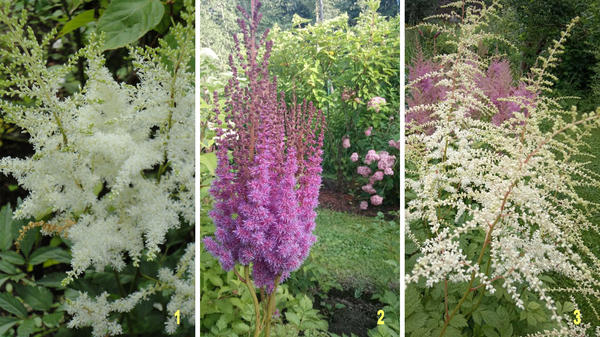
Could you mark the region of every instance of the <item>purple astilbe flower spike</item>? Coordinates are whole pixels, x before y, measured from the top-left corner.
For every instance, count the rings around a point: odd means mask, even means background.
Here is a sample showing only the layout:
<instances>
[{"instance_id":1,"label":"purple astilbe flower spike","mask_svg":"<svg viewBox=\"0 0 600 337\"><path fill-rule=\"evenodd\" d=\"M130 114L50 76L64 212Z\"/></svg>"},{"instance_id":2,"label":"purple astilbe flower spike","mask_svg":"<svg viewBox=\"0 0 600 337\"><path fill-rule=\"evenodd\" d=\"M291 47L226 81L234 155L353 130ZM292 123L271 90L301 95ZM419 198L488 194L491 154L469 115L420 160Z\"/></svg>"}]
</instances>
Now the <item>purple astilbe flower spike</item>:
<instances>
[{"instance_id":1,"label":"purple astilbe flower spike","mask_svg":"<svg viewBox=\"0 0 600 337\"><path fill-rule=\"evenodd\" d=\"M276 277L280 275L281 282L302 264L316 238L312 233L314 228L322 170L321 166L324 125L324 115L309 102L295 103L287 107L283 93L279 94L277 90L277 79L269 77L268 62L273 42L266 40L268 32L263 33L257 45L257 31L261 16L258 12L260 5L258 1L250 15L238 6L245 20L238 20L243 38L234 37L235 49L229 60L233 75L225 88L226 106L223 111L215 108L217 125L216 140L218 160L215 179L210 190L215 203L209 214L216 225L215 237L204 238L205 248L219 260L223 269L230 270L238 263L245 265L253 264L253 278L256 286L272 291ZM237 80L240 75L248 79L247 85L243 85ZM265 47L262 59L257 61L261 45ZM244 43L245 55L241 52L240 43Z\"/></svg>"}]
</instances>

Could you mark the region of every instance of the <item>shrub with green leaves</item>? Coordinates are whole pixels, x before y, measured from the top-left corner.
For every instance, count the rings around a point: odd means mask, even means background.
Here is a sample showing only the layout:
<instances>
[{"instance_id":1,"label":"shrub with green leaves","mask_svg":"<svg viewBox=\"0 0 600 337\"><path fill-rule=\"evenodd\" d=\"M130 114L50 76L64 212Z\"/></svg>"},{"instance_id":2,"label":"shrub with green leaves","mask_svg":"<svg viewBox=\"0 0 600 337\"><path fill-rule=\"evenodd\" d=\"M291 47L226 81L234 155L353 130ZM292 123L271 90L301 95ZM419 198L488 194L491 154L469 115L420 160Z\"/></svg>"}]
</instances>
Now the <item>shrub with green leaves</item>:
<instances>
[{"instance_id":1,"label":"shrub with green leaves","mask_svg":"<svg viewBox=\"0 0 600 337\"><path fill-rule=\"evenodd\" d=\"M325 113L328 128L325 136L323 166L325 174L337 175L338 182L345 183L356 175L356 168L350 161L351 152L365 153L372 148L380 150L389 149L389 140L399 140L399 104L400 58L399 17L389 18L378 14L379 1L368 1L356 24L351 26L346 15L314 24L308 24L308 20L295 16L290 30L281 30L277 26L269 33L275 44L270 59L270 72L277 76L280 87L289 98L294 93L311 101ZM369 109L369 102L376 97L384 98L387 102L378 109ZM391 196L397 200L398 191L393 189L386 192ZM344 137L349 138L351 147L343 147ZM364 131L372 127L372 136L365 137Z\"/></svg>"}]
</instances>

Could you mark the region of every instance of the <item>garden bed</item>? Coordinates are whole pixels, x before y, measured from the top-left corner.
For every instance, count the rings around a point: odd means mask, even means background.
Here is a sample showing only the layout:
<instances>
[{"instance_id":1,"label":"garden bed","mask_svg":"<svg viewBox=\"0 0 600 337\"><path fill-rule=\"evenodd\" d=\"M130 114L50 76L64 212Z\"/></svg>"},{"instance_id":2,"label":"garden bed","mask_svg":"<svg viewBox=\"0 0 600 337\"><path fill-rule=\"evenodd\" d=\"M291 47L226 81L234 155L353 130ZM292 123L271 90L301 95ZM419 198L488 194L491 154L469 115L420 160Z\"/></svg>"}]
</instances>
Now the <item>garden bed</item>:
<instances>
[{"instance_id":1,"label":"garden bed","mask_svg":"<svg viewBox=\"0 0 600 337\"><path fill-rule=\"evenodd\" d=\"M341 290L333 289L322 298L318 294L315 298L315 308L319 310L327 319L329 326L329 332L340 335L344 334L349 335L353 334L360 337L368 337L368 329L374 329L377 325L377 312L385 305L377 301L371 299L372 294L368 293L362 293L358 298L356 295L357 289L351 289Z\"/></svg>"}]
</instances>

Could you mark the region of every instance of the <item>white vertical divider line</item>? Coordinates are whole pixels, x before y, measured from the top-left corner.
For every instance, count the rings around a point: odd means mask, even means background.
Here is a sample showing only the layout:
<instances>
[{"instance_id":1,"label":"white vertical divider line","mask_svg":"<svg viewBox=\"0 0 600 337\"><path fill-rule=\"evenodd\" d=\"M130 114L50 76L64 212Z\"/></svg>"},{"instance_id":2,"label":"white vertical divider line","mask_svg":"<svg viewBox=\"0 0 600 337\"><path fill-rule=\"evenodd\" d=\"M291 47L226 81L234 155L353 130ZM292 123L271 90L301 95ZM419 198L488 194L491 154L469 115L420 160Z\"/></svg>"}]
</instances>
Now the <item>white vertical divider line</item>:
<instances>
[{"instance_id":1,"label":"white vertical divider line","mask_svg":"<svg viewBox=\"0 0 600 337\"><path fill-rule=\"evenodd\" d=\"M404 236L406 223L405 222L405 193L404 189L405 185L405 82L405 38L405 0L401 0L400 5L400 77L400 130L400 239L400 314L400 336L404 336L405 332L405 302L404 298L405 292L405 263L404 259L405 253L405 243Z\"/></svg>"},{"instance_id":2,"label":"white vertical divider line","mask_svg":"<svg viewBox=\"0 0 600 337\"><path fill-rule=\"evenodd\" d=\"M195 260L195 336L200 336L200 255L200 181L200 115L199 111L200 97L200 90L199 86L200 80L199 53L200 19L199 15L200 9L200 0L194 0L195 10L195 103L194 107L195 121L195 179Z\"/></svg>"}]
</instances>

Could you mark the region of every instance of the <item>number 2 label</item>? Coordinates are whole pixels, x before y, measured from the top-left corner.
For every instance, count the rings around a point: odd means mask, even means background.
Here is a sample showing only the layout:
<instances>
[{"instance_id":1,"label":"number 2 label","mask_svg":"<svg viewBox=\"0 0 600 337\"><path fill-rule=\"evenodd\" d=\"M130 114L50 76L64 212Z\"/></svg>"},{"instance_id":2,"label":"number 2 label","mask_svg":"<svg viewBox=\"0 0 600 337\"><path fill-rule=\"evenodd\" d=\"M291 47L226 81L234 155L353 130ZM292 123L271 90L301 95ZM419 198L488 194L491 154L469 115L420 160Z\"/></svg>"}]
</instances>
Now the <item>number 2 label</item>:
<instances>
[{"instance_id":1,"label":"number 2 label","mask_svg":"<svg viewBox=\"0 0 600 337\"><path fill-rule=\"evenodd\" d=\"M384 320L384 311L382 310L378 310L377 312L377 316L379 316L379 318L377 322L377 325L383 325L385 324L383 318Z\"/></svg>"}]
</instances>

